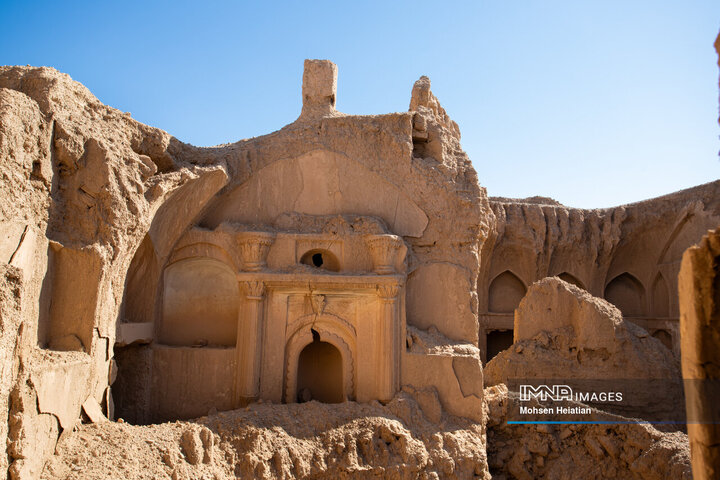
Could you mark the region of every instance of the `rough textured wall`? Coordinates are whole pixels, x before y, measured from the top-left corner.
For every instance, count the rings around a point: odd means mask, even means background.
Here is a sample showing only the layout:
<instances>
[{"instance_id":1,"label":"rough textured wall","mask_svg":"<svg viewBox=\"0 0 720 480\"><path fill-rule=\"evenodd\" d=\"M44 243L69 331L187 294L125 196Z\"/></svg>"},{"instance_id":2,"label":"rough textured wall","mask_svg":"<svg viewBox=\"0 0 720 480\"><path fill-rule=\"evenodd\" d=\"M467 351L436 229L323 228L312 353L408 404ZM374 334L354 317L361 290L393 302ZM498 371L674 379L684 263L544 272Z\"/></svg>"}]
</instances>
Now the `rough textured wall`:
<instances>
[{"instance_id":1,"label":"rough textured wall","mask_svg":"<svg viewBox=\"0 0 720 480\"><path fill-rule=\"evenodd\" d=\"M2 323L0 370L3 374L0 386L0 410L9 415L8 430L0 427L0 442L9 437L8 452L9 471L12 478L37 478L47 455L53 451L58 434L73 427L79 421L81 404L102 406L107 415L113 415L110 391L115 327L129 263L160 205L186 185L224 168L199 168L181 164L165 152L171 137L164 132L135 122L128 115L101 104L86 88L51 68L0 67L0 154L3 164L0 192L3 200L0 212L0 251L3 271L0 319Z\"/></svg>"},{"instance_id":2,"label":"rough textured wall","mask_svg":"<svg viewBox=\"0 0 720 480\"><path fill-rule=\"evenodd\" d=\"M490 199L497 222L483 246L481 268L478 284L481 329L480 342L483 348L484 330L512 329L512 309L509 305L503 312L493 311L492 298L495 278L509 271L525 288L537 280L549 276L558 276L587 290L595 296L615 302L627 317L652 333L663 331L660 337L678 354L677 324L678 320L677 280L682 252L700 239L704 232L720 223L720 180L650 200L609 209L585 210L566 207L541 197L522 200ZM524 290L518 294L518 302Z\"/></svg>"},{"instance_id":3,"label":"rough textured wall","mask_svg":"<svg viewBox=\"0 0 720 480\"><path fill-rule=\"evenodd\" d=\"M678 414L683 406L682 385L679 367L660 341L648 335L646 331L623 318L621 312L610 303L556 277L548 277L533 284L515 312L514 345L498 354L485 365L484 372L485 386L504 384L514 390L526 379L555 379L574 388L602 390L610 385L624 392L623 402L616 404L608 403L596 405L605 411L628 417L662 422L673 421L682 422L684 417Z\"/></svg>"},{"instance_id":4,"label":"rough textured wall","mask_svg":"<svg viewBox=\"0 0 720 480\"><path fill-rule=\"evenodd\" d=\"M720 345L720 245L720 228L705 235L699 245L690 248L684 253L679 281L681 344L682 350L681 356L682 372L685 380L686 409L689 420L698 421L688 424L694 479L699 480L718 478L720 474L720 417L716 403L720 397L720 355L717 350ZM720 68L720 33L714 43L718 56L718 64Z\"/></svg>"},{"instance_id":5,"label":"rough textured wall","mask_svg":"<svg viewBox=\"0 0 720 480\"><path fill-rule=\"evenodd\" d=\"M361 175L349 180L371 186L357 199L341 190L334 192L354 205L377 203L373 179L379 178L397 192L395 205L375 213L405 239L411 250L408 260L408 322L424 329L431 327L450 338L476 346L478 329L476 283L480 245L494 222L484 189L479 188L476 174L459 143L459 131L430 92L428 79L421 79L413 89L410 112L368 117L347 116L319 104L307 105L298 121L272 134L220 147L200 148L181 143L163 131L135 122L129 115L101 104L86 88L51 68L0 67L0 150L4 170L0 185L0 251L3 275L0 291L0 372L0 411L8 413L8 421L0 419L0 442L9 439L7 466L12 478L36 478L61 433L73 428L82 413L113 415L112 385L117 371L113 358L117 321L146 322L155 319L162 269L179 238L192 226L211 227L236 205L233 197L255 176L276 165L288 166L321 152L322 157L305 181L322 181L323 175L341 179L349 167ZM472 414L481 416L477 381L482 377L476 350L457 361L438 356L463 401L478 404ZM423 215L406 216L417 205ZM438 290L449 295L426 296Z\"/></svg>"},{"instance_id":6,"label":"rough textured wall","mask_svg":"<svg viewBox=\"0 0 720 480\"><path fill-rule=\"evenodd\" d=\"M720 228L705 236L699 245L690 248L684 253L679 281L680 306L681 310L682 370L685 386L688 423L694 478L698 480L712 479L720 477L720 414L717 403L720 395L720 313Z\"/></svg>"}]
</instances>

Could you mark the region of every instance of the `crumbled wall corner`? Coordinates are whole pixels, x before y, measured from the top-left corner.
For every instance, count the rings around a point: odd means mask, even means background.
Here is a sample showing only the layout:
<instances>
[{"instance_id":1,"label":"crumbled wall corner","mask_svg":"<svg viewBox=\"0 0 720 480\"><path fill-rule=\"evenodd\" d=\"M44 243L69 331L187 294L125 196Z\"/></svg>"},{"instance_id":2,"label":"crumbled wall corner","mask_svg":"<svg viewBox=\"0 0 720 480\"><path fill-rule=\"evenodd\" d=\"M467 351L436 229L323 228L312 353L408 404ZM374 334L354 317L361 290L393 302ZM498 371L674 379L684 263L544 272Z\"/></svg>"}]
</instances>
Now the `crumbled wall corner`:
<instances>
[{"instance_id":1,"label":"crumbled wall corner","mask_svg":"<svg viewBox=\"0 0 720 480\"><path fill-rule=\"evenodd\" d=\"M194 190L210 189L212 195L228 181L224 161L209 167L176 161L167 151L174 142L168 133L136 122L129 115L102 104L83 86L51 68L0 67L0 155L6 168L8 182L0 182L0 260L18 267L23 284L22 304L13 312L3 312L1 346L12 362L1 361L0 403L7 403L11 388L39 400L39 413L30 401L16 402L11 414L21 420L19 432L45 432L46 438L25 440L15 457L13 475L39 476L34 462L41 462L53 448L60 428L68 428L80 417L80 405L91 397L111 413L112 403L109 393L115 326L120 313L127 271L134 254L151 225L156 212L187 184L203 184ZM204 204L198 194L188 196L188 207L178 206L187 215L199 213ZM186 228L193 218L175 223L179 230ZM23 333L19 340L12 338L20 329ZM0 438L8 434L0 426ZM9 465L0 463L3 472Z\"/></svg>"},{"instance_id":2,"label":"crumbled wall corner","mask_svg":"<svg viewBox=\"0 0 720 480\"><path fill-rule=\"evenodd\" d=\"M8 441L8 458L11 462L8 469L9 478L13 480L33 480L39 478L44 466L45 462L54 451L62 429L56 415L40 413L37 408L37 396L32 382L22 375L11 393L10 415L8 421L9 430Z\"/></svg>"},{"instance_id":3,"label":"crumbled wall corner","mask_svg":"<svg viewBox=\"0 0 720 480\"><path fill-rule=\"evenodd\" d=\"M450 118L430 89L430 79L422 76L413 86L409 109L413 116L412 140L413 144L413 164L422 171L422 178L430 180L437 178L439 198L429 198L422 203L423 207L432 206L429 225L421 239L408 239L414 254L411 258L409 283L415 285L433 285L435 292L430 287L409 290L408 323L425 329L434 324L445 336L478 344L478 305L477 280L480 267L480 251L495 225L495 217L488 202L486 190L479 185L477 173L460 145L460 128ZM444 315L422 305L442 305L443 302L415 302L415 298L432 298L434 295L448 295L454 299L450 304L457 307L458 311L446 311ZM445 209L436 213L435 206L445 204ZM460 321L448 322L442 318L463 319ZM450 216L447 209L451 204L455 211ZM437 274L441 279L427 282Z\"/></svg>"},{"instance_id":4,"label":"crumbled wall corner","mask_svg":"<svg viewBox=\"0 0 720 480\"><path fill-rule=\"evenodd\" d=\"M23 287L21 269L5 264L0 264L0 445L8 445L8 433L9 416L11 408L10 394L18 374L17 344L20 325L22 293ZM8 457L4 454L0 454L0 472L6 471L8 467Z\"/></svg>"},{"instance_id":5,"label":"crumbled wall corner","mask_svg":"<svg viewBox=\"0 0 720 480\"><path fill-rule=\"evenodd\" d=\"M435 392L444 411L452 415L468 418L484 426L483 403L483 371L479 356L479 351L475 345L446 338L434 326L425 331L408 325L407 349L402 356L401 382L404 390L410 391L417 395L420 391L422 401L418 400L423 406L428 400L428 391Z\"/></svg>"},{"instance_id":6,"label":"crumbled wall corner","mask_svg":"<svg viewBox=\"0 0 720 480\"><path fill-rule=\"evenodd\" d=\"M720 343L720 311L717 303L720 256L720 228L707 233L698 246L691 247L684 253L679 278L681 353L682 374L685 382L686 406L688 417L697 421L688 424L688 433L691 447L694 479L702 480L716 478L720 473L720 420L717 407L717 398L720 393L720 355L717 348Z\"/></svg>"}]
</instances>

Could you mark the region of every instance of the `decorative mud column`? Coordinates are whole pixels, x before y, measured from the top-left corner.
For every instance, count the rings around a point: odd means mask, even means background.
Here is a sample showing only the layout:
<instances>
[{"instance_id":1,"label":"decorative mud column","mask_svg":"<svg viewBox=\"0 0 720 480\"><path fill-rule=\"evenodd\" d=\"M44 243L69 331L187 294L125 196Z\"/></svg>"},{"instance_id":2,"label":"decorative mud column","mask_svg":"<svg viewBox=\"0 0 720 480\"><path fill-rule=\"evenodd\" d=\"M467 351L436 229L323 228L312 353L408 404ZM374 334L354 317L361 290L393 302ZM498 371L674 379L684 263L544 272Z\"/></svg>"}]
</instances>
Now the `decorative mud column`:
<instances>
[{"instance_id":1,"label":"decorative mud column","mask_svg":"<svg viewBox=\"0 0 720 480\"><path fill-rule=\"evenodd\" d=\"M376 286L381 305L379 323L376 330L378 341L378 397L382 402L391 400L399 388L400 351L398 344L400 337L400 328L397 297L400 286L396 283L381 283ZM395 266L401 249L404 245L403 240L398 236L387 234L380 235L366 235L365 240L373 260L373 269L376 274L383 275L388 275L396 273Z\"/></svg>"},{"instance_id":2,"label":"decorative mud column","mask_svg":"<svg viewBox=\"0 0 720 480\"><path fill-rule=\"evenodd\" d=\"M398 347L399 335L399 325L397 311L397 297L400 287L396 284L379 284L377 290L382 306L380 317L380 323L377 330L379 339L378 344L380 355L378 382L378 396L380 401L388 401L393 398L399 387L399 356L400 352Z\"/></svg>"},{"instance_id":3,"label":"decorative mud column","mask_svg":"<svg viewBox=\"0 0 720 480\"><path fill-rule=\"evenodd\" d=\"M244 304L240 311L237 328L236 347L236 375L235 380L234 403L236 407L244 406L258 399L260 384L260 371L263 330L263 303L265 291L265 284L259 280L241 281L241 290L245 295ZM275 238L275 234L263 232L240 232L238 236L239 246L243 264L242 269L247 272L257 272L266 268L269 249Z\"/></svg>"},{"instance_id":4,"label":"decorative mud column","mask_svg":"<svg viewBox=\"0 0 720 480\"><path fill-rule=\"evenodd\" d=\"M395 273L395 263L400 249L403 245L403 241L400 237L393 235L386 234L384 235L366 235L365 241L369 248L374 264L374 272L378 274L383 275Z\"/></svg>"},{"instance_id":5,"label":"decorative mud column","mask_svg":"<svg viewBox=\"0 0 720 480\"><path fill-rule=\"evenodd\" d=\"M258 398L259 394L260 369L262 337L262 326L263 304L265 289L263 282L259 281L241 282L245 296L245 305L237 329L236 354L235 407L245 406Z\"/></svg>"}]
</instances>

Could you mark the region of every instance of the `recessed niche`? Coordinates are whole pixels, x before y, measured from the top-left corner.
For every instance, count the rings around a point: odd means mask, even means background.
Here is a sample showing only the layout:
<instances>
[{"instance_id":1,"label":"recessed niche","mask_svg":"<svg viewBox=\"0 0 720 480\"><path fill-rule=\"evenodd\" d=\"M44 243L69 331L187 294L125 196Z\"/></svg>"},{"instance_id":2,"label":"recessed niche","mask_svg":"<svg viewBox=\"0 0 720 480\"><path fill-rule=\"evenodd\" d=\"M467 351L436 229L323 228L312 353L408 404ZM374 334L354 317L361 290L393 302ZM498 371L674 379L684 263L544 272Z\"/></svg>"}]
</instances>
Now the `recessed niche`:
<instances>
[{"instance_id":1,"label":"recessed niche","mask_svg":"<svg viewBox=\"0 0 720 480\"><path fill-rule=\"evenodd\" d=\"M301 258L300 262L311 267L336 272L340 270L339 261L335 255L329 251L321 249L314 249L305 253Z\"/></svg>"},{"instance_id":2,"label":"recessed niche","mask_svg":"<svg viewBox=\"0 0 720 480\"><path fill-rule=\"evenodd\" d=\"M605 289L605 299L616 306L621 311L624 316L643 316L645 313L644 302L645 304L645 292L643 287L639 280L629 273L626 272L619 275L609 282Z\"/></svg>"},{"instance_id":3,"label":"recessed niche","mask_svg":"<svg viewBox=\"0 0 720 480\"><path fill-rule=\"evenodd\" d=\"M506 270L495 278L490 285L488 299L488 308L490 312L499 313L511 313L515 310L526 293L526 289L525 285L518 277L508 270Z\"/></svg>"},{"instance_id":4,"label":"recessed niche","mask_svg":"<svg viewBox=\"0 0 720 480\"><path fill-rule=\"evenodd\" d=\"M313 400L325 403L339 403L344 400L343 391L343 370L341 354L336 347L329 343L322 341L314 335L314 340L304 348L300 354L298 362L297 387L298 394L297 402L303 402Z\"/></svg>"}]
</instances>

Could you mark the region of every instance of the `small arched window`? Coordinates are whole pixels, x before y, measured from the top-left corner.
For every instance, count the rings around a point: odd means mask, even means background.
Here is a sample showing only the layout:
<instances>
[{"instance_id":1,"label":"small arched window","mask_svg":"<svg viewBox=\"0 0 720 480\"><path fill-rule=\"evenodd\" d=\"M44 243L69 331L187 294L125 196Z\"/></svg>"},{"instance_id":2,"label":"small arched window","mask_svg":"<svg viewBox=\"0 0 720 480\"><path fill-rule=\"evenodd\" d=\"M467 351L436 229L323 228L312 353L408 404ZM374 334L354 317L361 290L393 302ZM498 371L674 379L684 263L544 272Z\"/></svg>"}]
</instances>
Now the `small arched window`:
<instances>
[{"instance_id":1,"label":"small arched window","mask_svg":"<svg viewBox=\"0 0 720 480\"><path fill-rule=\"evenodd\" d=\"M314 249L305 253L301 258L300 263L319 269L337 272L340 270L340 266L336 256L329 251L321 249Z\"/></svg>"}]
</instances>

